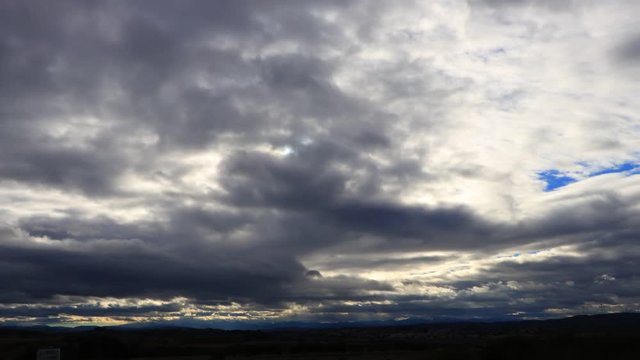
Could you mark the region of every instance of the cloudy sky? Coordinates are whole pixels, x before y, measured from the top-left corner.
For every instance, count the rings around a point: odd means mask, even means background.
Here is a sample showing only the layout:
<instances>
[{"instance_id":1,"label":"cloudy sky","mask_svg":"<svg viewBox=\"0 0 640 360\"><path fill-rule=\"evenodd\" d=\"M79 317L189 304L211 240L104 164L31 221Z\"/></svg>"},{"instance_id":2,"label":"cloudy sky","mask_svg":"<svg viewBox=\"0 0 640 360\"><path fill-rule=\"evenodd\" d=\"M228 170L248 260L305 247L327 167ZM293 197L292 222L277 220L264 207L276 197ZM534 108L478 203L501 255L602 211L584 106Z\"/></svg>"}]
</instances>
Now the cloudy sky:
<instances>
[{"instance_id":1,"label":"cloudy sky","mask_svg":"<svg viewBox=\"0 0 640 360\"><path fill-rule=\"evenodd\" d=\"M256 1L9 1L0 2L0 324L117 324L139 321L218 324L243 322L541 318L587 313L640 310L640 102L640 58L639 1L623 0Z\"/></svg>"}]
</instances>

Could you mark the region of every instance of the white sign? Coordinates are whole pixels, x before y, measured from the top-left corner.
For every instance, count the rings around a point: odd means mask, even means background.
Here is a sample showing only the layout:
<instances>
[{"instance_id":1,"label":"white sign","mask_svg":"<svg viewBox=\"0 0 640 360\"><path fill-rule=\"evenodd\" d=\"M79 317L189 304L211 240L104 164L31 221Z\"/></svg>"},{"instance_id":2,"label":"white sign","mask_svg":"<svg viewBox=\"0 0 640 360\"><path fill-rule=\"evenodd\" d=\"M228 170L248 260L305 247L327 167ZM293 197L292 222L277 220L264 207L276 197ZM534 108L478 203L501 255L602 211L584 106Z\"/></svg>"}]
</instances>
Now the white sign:
<instances>
[{"instance_id":1,"label":"white sign","mask_svg":"<svg viewBox=\"0 0 640 360\"><path fill-rule=\"evenodd\" d=\"M37 355L37 360L60 360L60 349L58 348L56 349L42 349L38 350Z\"/></svg>"}]
</instances>

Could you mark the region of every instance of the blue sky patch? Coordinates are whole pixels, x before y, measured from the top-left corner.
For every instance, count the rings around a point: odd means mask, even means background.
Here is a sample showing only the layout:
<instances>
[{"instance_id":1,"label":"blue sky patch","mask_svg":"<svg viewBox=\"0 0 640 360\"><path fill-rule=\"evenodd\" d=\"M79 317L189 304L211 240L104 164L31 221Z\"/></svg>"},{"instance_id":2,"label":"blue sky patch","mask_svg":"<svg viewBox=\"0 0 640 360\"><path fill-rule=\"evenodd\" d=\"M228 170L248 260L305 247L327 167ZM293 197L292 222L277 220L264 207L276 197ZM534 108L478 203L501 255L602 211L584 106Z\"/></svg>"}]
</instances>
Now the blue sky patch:
<instances>
[{"instance_id":1,"label":"blue sky patch","mask_svg":"<svg viewBox=\"0 0 640 360\"><path fill-rule=\"evenodd\" d=\"M544 191L548 192L581 180L580 178L567 175L567 173L554 169L538 172L538 179L545 181L546 185ZM638 174L640 174L640 163L627 162L619 164L588 173L585 178L595 177L601 175L615 173L624 173L628 176ZM586 163L577 163L585 167L589 165Z\"/></svg>"},{"instance_id":2,"label":"blue sky patch","mask_svg":"<svg viewBox=\"0 0 640 360\"><path fill-rule=\"evenodd\" d=\"M592 177L600 175L613 173L628 172L628 175L636 174L640 173L640 164L631 162L627 162L615 166L599 170L595 172L590 173L588 177Z\"/></svg>"},{"instance_id":3,"label":"blue sky patch","mask_svg":"<svg viewBox=\"0 0 640 360\"><path fill-rule=\"evenodd\" d=\"M538 173L538 178L546 182L546 185L544 191L547 192L567 185L577 181L577 179L564 174L558 170L547 170Z\"/></svg>"}]
</instances>

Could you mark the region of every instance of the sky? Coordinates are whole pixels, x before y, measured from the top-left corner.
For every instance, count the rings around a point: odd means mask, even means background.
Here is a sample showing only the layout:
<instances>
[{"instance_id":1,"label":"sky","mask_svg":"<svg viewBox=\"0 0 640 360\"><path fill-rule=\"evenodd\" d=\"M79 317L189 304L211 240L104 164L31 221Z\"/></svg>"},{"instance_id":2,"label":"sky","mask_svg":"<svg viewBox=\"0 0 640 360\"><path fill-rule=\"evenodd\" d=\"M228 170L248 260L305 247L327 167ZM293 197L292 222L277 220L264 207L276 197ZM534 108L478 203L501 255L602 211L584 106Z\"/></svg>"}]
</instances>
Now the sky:
<instances>
[{"instance_id":1,"label":"sky","mask_svg":"<svg viewBox=\"0 0 640 360\"><path fill-rule=\"evenodd\" d=\"M640 2L584 0L293 1L251 0L28 1L0 1L0 324L111 325L145 322L226 326L237 324L463 319L467 320L525 319L640 310L640 81Z\"/></svg>"}]
</instances>

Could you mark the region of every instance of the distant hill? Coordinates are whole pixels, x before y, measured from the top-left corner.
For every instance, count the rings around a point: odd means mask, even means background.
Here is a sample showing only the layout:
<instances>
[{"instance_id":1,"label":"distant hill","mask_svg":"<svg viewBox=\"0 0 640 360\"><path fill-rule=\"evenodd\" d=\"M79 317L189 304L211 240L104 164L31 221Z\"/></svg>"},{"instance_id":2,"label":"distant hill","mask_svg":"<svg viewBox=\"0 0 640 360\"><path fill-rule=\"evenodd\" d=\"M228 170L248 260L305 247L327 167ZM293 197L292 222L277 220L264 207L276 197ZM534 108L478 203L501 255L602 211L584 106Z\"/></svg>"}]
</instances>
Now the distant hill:
<instances>
[{"instance_id":1,"label":"distant hill","mask_svg":"<svg viewBox=\"0 0 640 360\"><path fill-rule=\"evenodd\" d=\"M640 353L640 313L610 314L572 317L560 319L492 322L448 322L430 323L417 320L398 322L363 322L323 324L305 323L277 323L265 330L228 330L173 326L169 323L146 323L115 327L91 327L61 328L41 326L35 327L0 327L0 360L33 360L38 349L48 347L61 348L63 360L124 359L232 359L241 360L294 359L298 360L343 359L373 360L448 359L582 359L636 359Z\"/></svg>"},{"instance_id":2,"label":"distant hill","mask_svg":"<svg viewBox=\"0 0 640 360\"><path fill-rule=\"evenodd\" d=\"M556 319L534 320L520 320L516 319L504 320L476 320L442 319L435 320L419 319L364 321L336 322L328 322L270 321L244 321L240 322L224 321L208 321L190 320L143 322L138 322L115 326L88 326L66 327L41 325L33 326L0 326L0 331L13 330L51 332L74 332L92 330L98 328L120 330L171 329L209 329L232 330L284 330L307 329L327 329L356 328L434 325L468 325L475 324L498 325L507 325L517 327L525 327L533 325L559 329L572 327L614 329L634 328L640 324L640 313L615 313L609 314L580 315Z\"/></svg>"}]
</instances>

